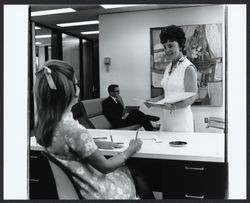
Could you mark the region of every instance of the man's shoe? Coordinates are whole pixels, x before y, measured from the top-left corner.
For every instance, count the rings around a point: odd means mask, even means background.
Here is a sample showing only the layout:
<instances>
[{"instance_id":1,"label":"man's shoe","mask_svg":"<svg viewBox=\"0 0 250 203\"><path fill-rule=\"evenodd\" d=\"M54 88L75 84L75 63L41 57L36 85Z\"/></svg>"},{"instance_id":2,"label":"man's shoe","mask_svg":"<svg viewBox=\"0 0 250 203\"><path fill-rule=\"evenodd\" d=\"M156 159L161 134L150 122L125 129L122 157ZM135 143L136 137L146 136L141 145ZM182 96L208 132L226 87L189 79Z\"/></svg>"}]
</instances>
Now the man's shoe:
<instances>
[{"instance_id":1,"label":"man's shoe","mask_svg":"<svg viewBox=\"0 0 250 203\"><path fill-rule=\"evenodd\" d=\"M160 118L156 116L148 115L146 115L147 119L153 121L158 121Z\"/></svg>"}]
</instances>

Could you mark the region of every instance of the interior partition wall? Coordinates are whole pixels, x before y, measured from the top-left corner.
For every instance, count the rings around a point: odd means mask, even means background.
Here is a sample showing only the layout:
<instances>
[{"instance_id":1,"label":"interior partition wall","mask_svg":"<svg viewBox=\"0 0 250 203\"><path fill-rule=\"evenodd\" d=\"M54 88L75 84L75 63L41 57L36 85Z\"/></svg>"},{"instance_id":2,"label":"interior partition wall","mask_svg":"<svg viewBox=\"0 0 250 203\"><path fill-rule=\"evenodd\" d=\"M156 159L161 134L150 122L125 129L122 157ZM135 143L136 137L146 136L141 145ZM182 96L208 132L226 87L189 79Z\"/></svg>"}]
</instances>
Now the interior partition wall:
<instances>
[{"instance_id":1,"label":"interior partition wall","mask_svg":"<svg viewBox=\"0 0 250 203\"><path fill-rule=\"evenodd\" d=\"M83 75L82 73L83 78L84 84L83 83L82 95L84 99L88 99L92 98L93 81L92 78L93 73L93 69L88 67L93 67L93 43L89 41L82 39L82 48L83 70Z\"/></svg>"},{"instance_id":2,"label":"interior partition wall","mask_svg":"<svg viewBox=\"0 0 250 203\"><path fill-rule=\"evenodd\" d=\"M77 80L80 81L80 60L83 60L81 59L80 58L80 39L76 37L62 33L62 54L62 60L65 61L71 65L74 69Z\"/></svg>"},{"instance_id":3,"label":"interior partition wall","mask_svg":"<svg viewBox=\"0 0 250 203\"><path fill-rule=\"evenodd\" d=\"M51 58L53 59L57 59L61 60L63 59L62 56L62 33L58 31L54 30L52 30L51 39Z\"/></svg>"}]
</instances>

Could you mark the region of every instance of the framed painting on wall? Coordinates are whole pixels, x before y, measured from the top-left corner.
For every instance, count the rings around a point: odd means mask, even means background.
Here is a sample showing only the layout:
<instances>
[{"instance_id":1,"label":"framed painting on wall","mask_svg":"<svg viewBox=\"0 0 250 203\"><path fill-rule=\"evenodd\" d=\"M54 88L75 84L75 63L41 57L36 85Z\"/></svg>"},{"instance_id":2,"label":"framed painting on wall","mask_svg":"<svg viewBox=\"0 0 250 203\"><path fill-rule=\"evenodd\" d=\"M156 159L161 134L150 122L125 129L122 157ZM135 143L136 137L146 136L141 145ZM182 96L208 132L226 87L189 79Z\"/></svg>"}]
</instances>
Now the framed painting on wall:
<instances>
[{"instance_id":1,"label":"framed painting on wall","mask_svg":"<svg viewBox=\"0 0 250 203\"><path fill-rule=\"evenodd\" d=\"M222 49L222 24L200 24L198 25L181 25L180 27L184 30L186 38L186 44L184 49L186 53L185 54L190 61L194 64L197 69L197 83L198 89L194 105L218 106L222 106L223 100L223 67L222 58L223 54ZM160 41L159 35L161 30L164 27L159 27L155 28L150 28L150 39L151 53L151 98L156 97L164 93L160 83L163 77L166 66L171 62L166 59L163 47Z\"/></svg>"}]
</instances>

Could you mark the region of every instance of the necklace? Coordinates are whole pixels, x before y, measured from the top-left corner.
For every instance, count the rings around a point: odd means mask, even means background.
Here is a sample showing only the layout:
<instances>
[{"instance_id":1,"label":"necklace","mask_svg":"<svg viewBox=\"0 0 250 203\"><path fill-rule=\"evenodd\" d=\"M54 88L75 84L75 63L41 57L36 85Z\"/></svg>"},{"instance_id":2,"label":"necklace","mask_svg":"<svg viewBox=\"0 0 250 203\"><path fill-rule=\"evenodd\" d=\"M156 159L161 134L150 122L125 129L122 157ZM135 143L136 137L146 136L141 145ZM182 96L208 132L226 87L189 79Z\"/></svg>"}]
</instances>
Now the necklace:
<instances>
[{"instance_id":1,"label":"necklace","mask_svg":"<svg viewBox=\"0 0 250 203\"><path fill-rule=\"evenodd\" d=\"M185 57L186 56L183 56L179 59L178 60L176 63L173 64L173 62L169 71L169 75L176 69L177 65L178 65L182 62L184 61Z\"/></svg>"}]
</instances>

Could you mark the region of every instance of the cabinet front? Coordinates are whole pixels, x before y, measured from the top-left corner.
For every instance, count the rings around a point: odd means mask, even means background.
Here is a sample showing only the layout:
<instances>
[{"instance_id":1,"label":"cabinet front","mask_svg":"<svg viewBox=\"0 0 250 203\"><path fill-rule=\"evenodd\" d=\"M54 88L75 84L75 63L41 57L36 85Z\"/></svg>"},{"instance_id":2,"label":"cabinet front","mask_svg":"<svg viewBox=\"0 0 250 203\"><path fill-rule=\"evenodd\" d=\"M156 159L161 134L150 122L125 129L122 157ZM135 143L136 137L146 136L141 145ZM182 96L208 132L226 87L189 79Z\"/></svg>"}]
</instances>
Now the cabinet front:
<instances>
[{"instance_id":1,"label":"cabinet front","mask_svg":"<svg viewBox=\"0 0 250 203\"><path fill-rule=\"evenodd\" d=\"M42 155L40 151L36 151L30 150L30 167L29 188L29 198L32 199L58 199L57 191L56 186L49 163L48 162Z\"/></svg>"},{"instance_id":2,"label":"cabinet front","mask_svg":"<svg viewBox=\"0 0 250 203\"><path fill-rule=\"evenodd\" d=\"M185 194L184 195L185 198L190 198L203 199L205 198L206 190L205 186L206 180L206 174L207 170L205 166L187 163L182 166L181 165L184 175L183 181L184 183L184 190L183 190Z\"/></svg>"},{"instance_id":3,"label":"cabinet front","mask_svg":"<svg viewBox=\"0 0 250 203\"><path fill-rule=\"evenodd\" d=\"M176 161L170 161L165 164L164 184L164 188L163 197L169 199L173 198L180 199L206 199L215 198L222 199L225 197L226 171L226 164L222 163L197 162Z\"/></svg>"}]
</instances>

